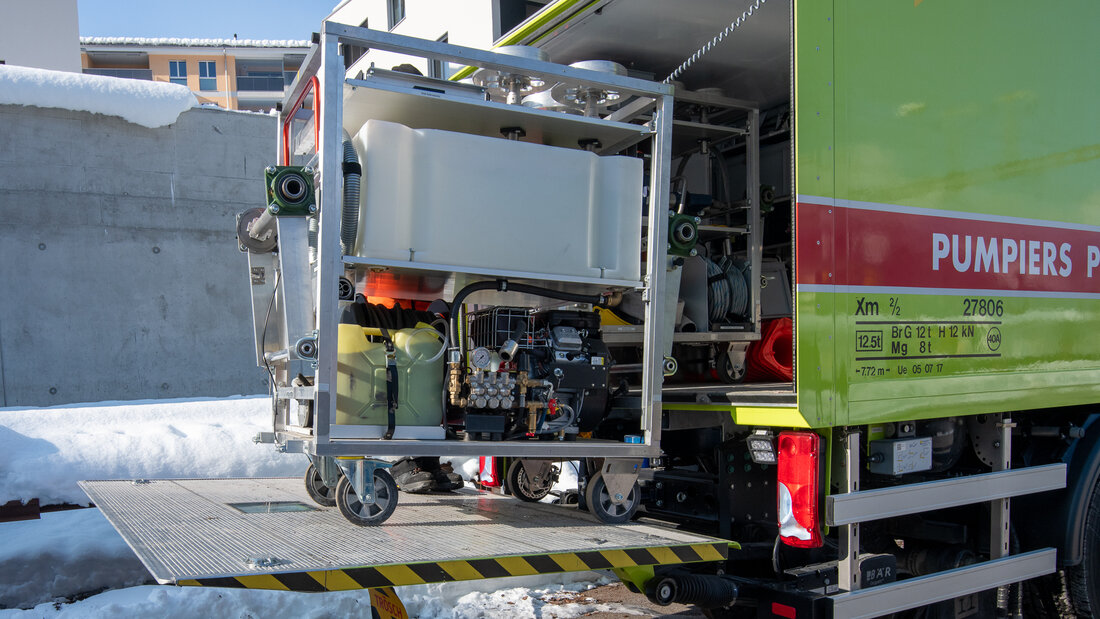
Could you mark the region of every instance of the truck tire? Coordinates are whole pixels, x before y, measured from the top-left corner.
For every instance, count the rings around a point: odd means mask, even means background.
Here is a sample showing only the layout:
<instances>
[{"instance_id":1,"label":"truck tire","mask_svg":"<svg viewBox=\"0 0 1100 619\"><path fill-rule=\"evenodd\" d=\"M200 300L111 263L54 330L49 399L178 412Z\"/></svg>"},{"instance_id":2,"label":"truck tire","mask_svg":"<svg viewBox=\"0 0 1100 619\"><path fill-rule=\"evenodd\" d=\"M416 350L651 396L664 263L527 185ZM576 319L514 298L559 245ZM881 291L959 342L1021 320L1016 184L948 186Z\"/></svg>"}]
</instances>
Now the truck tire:
<instances>
[{"instance_id":1,"label":"truck tire","mask_svg":"<svg viewBox=\"0 0 1100 619\"><path fill-rule=\"evenodd\" d=\"M1083 554L1081 564L1065 568L1066 588L1071 606L1077 617L1100 617L1100 480L1094 483L1085 520Z\"/></svg>"}]
</instances>

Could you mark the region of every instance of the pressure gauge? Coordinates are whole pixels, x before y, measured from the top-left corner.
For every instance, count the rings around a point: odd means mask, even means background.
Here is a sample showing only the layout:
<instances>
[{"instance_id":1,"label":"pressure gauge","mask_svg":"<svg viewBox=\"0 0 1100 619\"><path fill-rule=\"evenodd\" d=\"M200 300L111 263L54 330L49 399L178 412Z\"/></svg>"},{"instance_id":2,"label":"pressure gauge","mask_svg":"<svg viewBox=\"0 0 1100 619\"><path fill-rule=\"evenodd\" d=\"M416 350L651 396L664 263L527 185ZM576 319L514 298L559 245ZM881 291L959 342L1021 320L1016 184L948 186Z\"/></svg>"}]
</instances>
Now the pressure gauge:
<instances>
[{"instance_id":1,"label":"pressure gauge","mask_svg":"<svg viewBox=\"0 0 1100 619\"><path fill-rule=\"evenodd\" d=\"M492 360L492 354L486 347L476 347L471 354L471 364L476 368L480 370L485 370L489 368Z\"/></svg>"}]
</instances>

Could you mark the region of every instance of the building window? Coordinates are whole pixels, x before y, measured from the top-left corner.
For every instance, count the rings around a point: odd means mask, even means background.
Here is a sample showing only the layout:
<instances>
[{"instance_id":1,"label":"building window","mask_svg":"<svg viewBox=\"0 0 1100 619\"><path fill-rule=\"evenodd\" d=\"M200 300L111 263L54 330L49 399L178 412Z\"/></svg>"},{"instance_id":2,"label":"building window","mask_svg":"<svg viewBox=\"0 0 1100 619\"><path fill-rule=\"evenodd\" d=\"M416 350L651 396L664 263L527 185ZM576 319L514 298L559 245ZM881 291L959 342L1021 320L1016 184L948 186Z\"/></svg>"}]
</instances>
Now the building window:
<instances>
[{"instance_id":1,"label":"building window","mask_svg":"<svg viewBox=\"0 0 1100 619\"><path fill-rule=\"evenodd\" d=\"M391 30L404 19L406 14L405 9L405 0L387 0L388 4L388 26Z\"/></svg>"},{"instance_id":2,"label":"building window","mask_svg":"<svg viewBox=\"0 0 1100 619\"><path fill-rule=\"evenodd\" d=\"M494 41L500 40L504 35L546 6L547 0L494 0L492 5L493 33Z\"/></svg>"},{"instance_id":3,"label":"building window","mask_svg":"<svg viewBox=\"0 0 1100 619\"><path fill-rule=\"evenodd\" d=\"M367 48L358 46L345 44L343 47L344 63L345 70L349 68L361 57L368 51ZM364 20L359 26L361 28L369 28L368 20Z\"/></svg>"},{"instance_id":4,"label":"building window","mask_svg":"<svg viewBox=\"0 0 1100 619\"><path fill-rule=\"evenodd\" d=\"M182 61L169 61L170 75L170 82L176 84L187 86L187 77L186 62L181 60Z\"/></svg>"},{"instance_id":5,"label":"building window","mask_svg":"<svg viewBox=\"0 0 1100 619\"><path fill-rule=\"evenodd\" d=\"M449 63L436 59L429 59L428 73L429 77L441 79L449 79L451 72ZM445 33L436 41L443 43L449 43L449 33Z\"/></svg>"},{"instance_id":6,"label":"building window","mask_svg":"<svg viewBox=\"0 0 1100 619\"><path fill-rule=\"evenodd\" d=\"M287 87L291 85L296 77L297 73L304 61L305 55L297 54L286 54L283 58L283 70L284 86Z\"/></svg>"},{"instance_id":7,"label":"building window","mask_svg":"<svg viewBox=\"0 0 1100 619\"><path fill-rule=\"evenodd\" d=\"M217 91L216 76L216 63L213 61L198 61L199 71L199 89L203 91Z\"/></svg>"}]
</instances>

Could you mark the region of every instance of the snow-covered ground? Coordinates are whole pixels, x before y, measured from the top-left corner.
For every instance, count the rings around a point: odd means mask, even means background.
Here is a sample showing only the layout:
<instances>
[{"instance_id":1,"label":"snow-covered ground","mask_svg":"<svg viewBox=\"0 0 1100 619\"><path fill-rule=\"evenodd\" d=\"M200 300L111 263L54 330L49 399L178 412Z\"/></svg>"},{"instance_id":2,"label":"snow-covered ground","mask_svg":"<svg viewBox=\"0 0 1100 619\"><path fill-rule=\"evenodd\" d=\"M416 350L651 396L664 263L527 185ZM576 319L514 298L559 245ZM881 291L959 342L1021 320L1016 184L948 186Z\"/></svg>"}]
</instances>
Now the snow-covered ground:
<instances>
[{"instance_id":1,"label":"snow-covered ground","mask_svg":"<svg viewBox=\"0 0 1100 619\"><path fill-rule=\"evenodd\" d=\"M279 454L269 445L251 443L252 436L271 427L270 400L264 396L220 399L160 400L73 405L39 409L0 409L0 502L38 498L43 505L61 503L88 504L88 499L76 484L81 479L104 479L302 476L308 462L302 454Z\"/></svg>"},{"instance_id":2,"label":"snow-covered ground","mask_svg":"<svg viewBox=\"0 0 1100 619\"><path fill-rule=\"evenodd\" d=\"M365 590L317 594L256 590L169 587L148 585L111 590L71 604L44 603L27 610L0 610L0 618L164 617L205 619L215 617L286 617L305 618L369 616L370 600ZM395 588L409 616L425 618L574 618L601 611L623 614L641 614L619 604L598 602L583 592L610 580L606 576L592 571L555 577L523 577L442 585L423 585Z\"/></svg>"},{"instance_id":3,"label":"snow-covered ground","mask_svg":"<svg viewBox=\"0 0 1100 619\"><path fill-rule=\"evenodd\" d=\"M270 427L270 401L264 396L230 398L97 403L36 409L0 408L0 502L38 498L44 505L60 503L89 504L76 482L85 479L300 476L308 462L302 454L279 454L269 445L252 444L251 436ZM366 612L370 598L362 591L309 594L254 590L183 588L150 585L150 576L119 535L95 508L46 513L40 520L0 523L0 609L0 617L235 617L276 616L315 617L349 616ZM397 590L411 617L576 617L599 611L632 614L631 608L588 600L582 592L609 580L607 573L580 573L402 587ZM478 473L478 458L454 460L454 468L469 480ZM576 486L575 469L565 464L559 489Z\"/></svg>"}]
</instances>

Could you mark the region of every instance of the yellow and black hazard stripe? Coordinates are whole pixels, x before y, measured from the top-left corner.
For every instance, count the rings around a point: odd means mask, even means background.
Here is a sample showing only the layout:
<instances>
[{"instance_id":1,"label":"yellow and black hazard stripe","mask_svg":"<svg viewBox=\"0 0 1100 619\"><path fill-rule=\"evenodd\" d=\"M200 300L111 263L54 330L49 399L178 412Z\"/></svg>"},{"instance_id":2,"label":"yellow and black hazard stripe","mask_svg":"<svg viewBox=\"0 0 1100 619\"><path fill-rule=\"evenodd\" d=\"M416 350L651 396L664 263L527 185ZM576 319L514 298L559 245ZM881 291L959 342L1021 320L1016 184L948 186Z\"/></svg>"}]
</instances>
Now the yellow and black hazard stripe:
<instances>
[{"instance_id":1,"label":"yellow and black hazard stripe","mask_svg":"<svg viewBox=\"0 0 1100 619\"><path fill-rule=\"evenodd\" d=\"M528 555L520 555L488 558L357 567L316 571L241 575L237 576L180 580L177 584L187 586L224 587L316 592L348 590L517 576L645 566L668 565L725 560L729 545L723 542L709 543Z\"/></svg>"}]
</instances>

